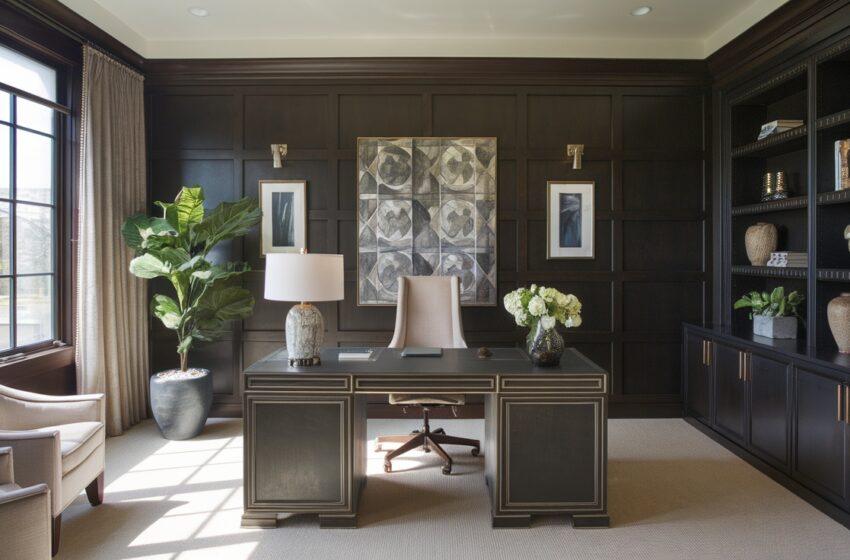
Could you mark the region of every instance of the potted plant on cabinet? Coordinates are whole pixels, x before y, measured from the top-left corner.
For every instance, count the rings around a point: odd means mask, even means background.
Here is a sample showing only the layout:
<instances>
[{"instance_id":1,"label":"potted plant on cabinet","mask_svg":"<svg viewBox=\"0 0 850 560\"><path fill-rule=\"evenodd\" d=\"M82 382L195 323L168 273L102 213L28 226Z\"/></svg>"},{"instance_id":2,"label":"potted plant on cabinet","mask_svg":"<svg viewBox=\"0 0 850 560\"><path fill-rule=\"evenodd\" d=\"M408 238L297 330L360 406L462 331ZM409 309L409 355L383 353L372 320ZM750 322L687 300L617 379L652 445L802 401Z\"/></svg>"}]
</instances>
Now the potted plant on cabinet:
<instances>
[{"instance_id":1,"label":"potted plant on cabinet","mask_svg":"<svg viewBox=\"0 0 850 560\"><path fill-rule=\"evenodd\" d=\"M795 339L797 335L797 319L803 320L797 309L802 303L805 297L795 291L790 292L786 297L784 287L779 286L770 293L753 291L742 297L734 303L734 309L750 308L749 318L753 321L753 334L778 339Z\"/></svg>"},{"instance_id":2,"label":"potted plant on cabinet","mask_svg":"<svg viewBox=\"0 0 850 560\"><path fill-rule=\"evenodd\" d=\"M150 217L143 214L136 214L127 219L122 228L125 241L137 253L129 266L131 274L144 279L165 278L173 287L176 298L162 294L154 294L150 309L166 328L176 331L180 367L155 374L150 378L150 395L153 414L162 435L168 439L189 439L203 431L212 401L212 379L209 370L189 367L189 352L196 341L208 342L220 339L224 322L246 318L253 311L254 299L250 292L235 283L236 278L249 270L247 263L237 262L217 263L210 259L210 251L221 242L245 235L260 221L261 212L254 200L247 198L234 202L224 202L205 215L203 188L197 185L182 188L174 202L155 202L163 211L163 217Z\"/></svg>"}]
</instances>

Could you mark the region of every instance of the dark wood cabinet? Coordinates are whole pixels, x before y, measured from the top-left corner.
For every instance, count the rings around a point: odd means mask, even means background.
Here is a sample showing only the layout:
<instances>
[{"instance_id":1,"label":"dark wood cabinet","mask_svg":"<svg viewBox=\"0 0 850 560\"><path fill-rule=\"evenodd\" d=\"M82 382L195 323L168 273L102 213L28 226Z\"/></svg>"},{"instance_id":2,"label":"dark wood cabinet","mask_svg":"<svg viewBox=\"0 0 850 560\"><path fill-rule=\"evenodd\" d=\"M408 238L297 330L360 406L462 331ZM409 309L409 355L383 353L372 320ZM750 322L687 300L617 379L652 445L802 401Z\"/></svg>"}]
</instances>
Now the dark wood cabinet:
<instances>
[{"instance_id":1,"label":"dark wood cabinet","mask_svg":"<svg viewBox=\"0 0 850 560\"><path fill-rule=\"evenodd\" d=\"M847 474L847 442L848 426L846 418L847 408L846 402L847 392L846 385L836 379L802 368L797 368L795 375L796 408L795 413L795 450L793 476L832 502L846 508L848 504Z\"/></svg>"},{"instance_id":2,"label":"dark wood cabinet","mask_svg":"<svg viewBox=\"0 0 850 560\"><path fill-rule=\"evenodd\" d=\"M687 388L686 393L687 397L686 404L689 414L707 421L710 417L710 399L711 383L710 350L711 342L704 337L692 334L686 334L684 338L685 344L685 353L684 357L686 378L683 383Z\"/></svg>"},{"instance_id":3,"label":"dark wood cabinet","mask_svg":"<svg viewBox=\"0 0 850 560\"><path fill-rule=\"evenodd\" d=\"M719 431L731 439L742 445L746 445L748 421L747 385L744 367L746 352L739 347L723 343L713 343L714 404L714 427Z\"/></svg>"},{"instance_id":4,"label":"dark wood cabinet","mask_svg":"<svg viewBox=\"0 0 850 560\"><path fill-rule=\"evenodd\" d=\"M750 450L764 460L785 471L789 468L790 433L789 408L790 389L789 391L791 365L778 361L757 353L748 353L748 360L746 366L746 375L749 386L749 405L750 429L749 446Z\"/></svg>"},{"instance_id":5,"label":"dark wood cabinet","mask_svg":"<svg viewBox=\"0 0 850 560\"><path fill-rule=\"evenodd\" d=\"M850 527L850 372L819 360L813 356L787 350L793 343L753 337L749 340L736 336L728 328L684 325L683 370L685 413L686 420L704 431L829 515Z\"/></svg>"}]
</instances>

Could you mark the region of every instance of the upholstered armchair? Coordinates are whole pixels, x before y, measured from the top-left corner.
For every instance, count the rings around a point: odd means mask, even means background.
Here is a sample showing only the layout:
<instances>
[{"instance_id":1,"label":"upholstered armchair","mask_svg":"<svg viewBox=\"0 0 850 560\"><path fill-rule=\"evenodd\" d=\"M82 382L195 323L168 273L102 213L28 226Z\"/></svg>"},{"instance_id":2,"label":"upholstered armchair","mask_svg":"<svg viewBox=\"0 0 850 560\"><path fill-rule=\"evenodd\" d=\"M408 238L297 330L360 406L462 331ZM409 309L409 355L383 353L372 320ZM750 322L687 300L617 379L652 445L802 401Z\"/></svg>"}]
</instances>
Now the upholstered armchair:
<instances>
[{"instance_id":1,"label":"upholstered armchair","mask_svg":"<svg viewBox=\"0 0 850 560\"><path fill-rule=\"evenodd\" d=\"M6 560L44 560L50 558L51 551L50 540L51 523L50 492L46 484L38 484L23 489L15 483L12 451L11 447L0 447L0 557Z\"/></svg>"},{"instance_id":2,"label":"upholstered armchair","mask_svg":"<svg viewBox=\"0 0 850 560\"><path fill-rule=\"evenodd\" d=\"M23 487L45 483L51 491L52 549L54 556L58 550L62 511L85 489L91 504L95 506L102 502L105 445L104 398L102 394L61 396L50 396L16 390L0 385L0 446L10 446L14 451L17 483Z\"/></svg>"}]
</instances>

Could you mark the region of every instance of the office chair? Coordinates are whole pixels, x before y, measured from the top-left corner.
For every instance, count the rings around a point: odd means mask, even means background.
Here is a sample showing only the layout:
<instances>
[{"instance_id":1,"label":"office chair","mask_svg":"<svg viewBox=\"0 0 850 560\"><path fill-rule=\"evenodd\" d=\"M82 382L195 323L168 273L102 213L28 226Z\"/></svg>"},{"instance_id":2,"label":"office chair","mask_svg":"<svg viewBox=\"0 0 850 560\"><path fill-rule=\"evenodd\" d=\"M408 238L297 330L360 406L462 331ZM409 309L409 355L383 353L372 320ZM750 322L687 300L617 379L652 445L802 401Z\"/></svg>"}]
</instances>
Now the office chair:
<instances>
[{"instance_id":1,"label":"office chair","mask_svg":"<svg viewBox=\"0 0 850 560\"><path fill-rule=\"evenodd\" d=\"M404 277L399 278L397 311L394 337L389 344L389 348L418 347L466 348L461 322L459 281L457 277ZM385 455L384 464L385 472L392 472L392 459L421 446L425 452L433 451L442 458L445 464L442 469L443 474L451 474L452 460L440 444L472 446L472 456L478 456L481 443L477 440L450 436L441 428L432 431L429 422L429 411L436 406L457 406L465 404L465 395L431 395L389 394L389 404L403 406L421 406L423 410L423 428L406 435L380 436L376 438L376 451L382 451L382 443L399 443L403 445Z\"/></svg>"}]
</instances>

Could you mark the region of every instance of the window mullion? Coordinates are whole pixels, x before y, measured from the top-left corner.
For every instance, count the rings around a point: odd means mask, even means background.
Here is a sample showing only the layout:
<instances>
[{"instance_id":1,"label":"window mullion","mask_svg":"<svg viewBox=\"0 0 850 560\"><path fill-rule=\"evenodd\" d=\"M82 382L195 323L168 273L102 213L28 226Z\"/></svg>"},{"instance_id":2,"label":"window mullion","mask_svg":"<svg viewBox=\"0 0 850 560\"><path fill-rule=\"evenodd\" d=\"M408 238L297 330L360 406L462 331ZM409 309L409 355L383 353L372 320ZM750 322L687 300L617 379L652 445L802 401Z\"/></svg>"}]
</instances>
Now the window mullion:
<instances>
[{"instance_id":1,"label":"window mullion","mask_svg":"<svg viewBox=\"0 0 850 560\"><path fill-rule=\"evenodd\" d=\"M16 206L15 202L17 187L17 130L15 125L17 116L17 97L12 94L10 112L12 125L11 134L11 159L10 163L12 174L9 196L11 200L9 206L9 232L10 246L9 263L11 277L9 283L9 342L12 349L17 348L17 303L16 258Z\"/></svg>"}]
</instances>

